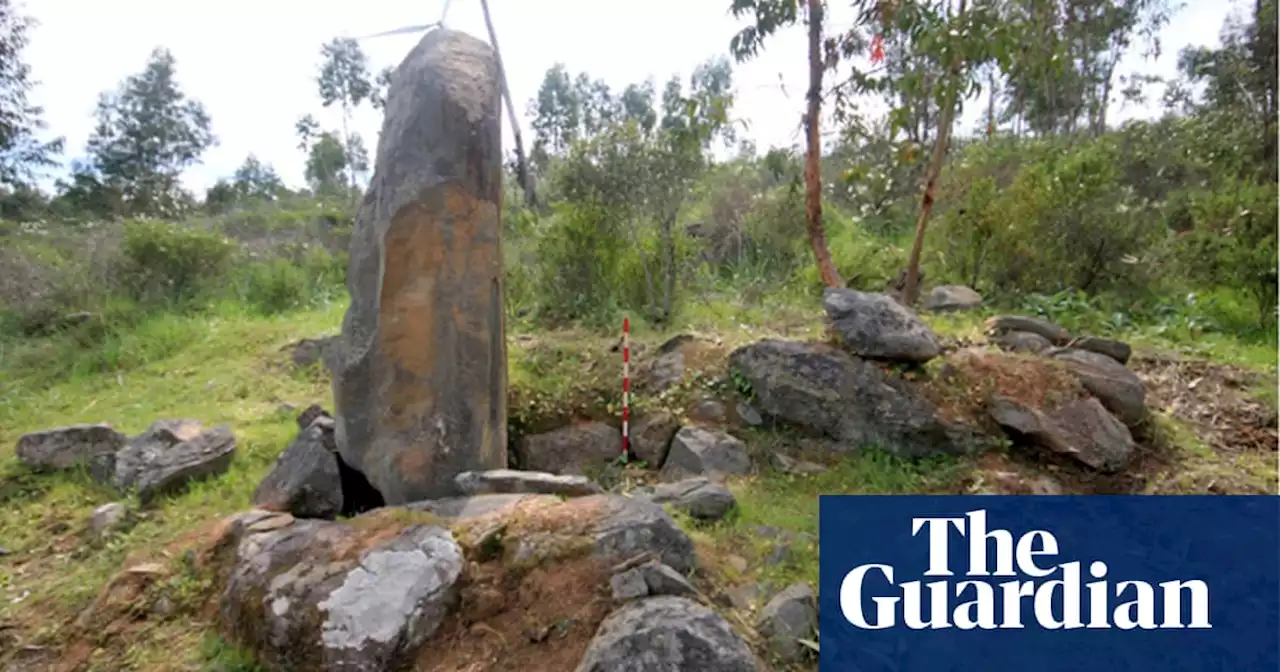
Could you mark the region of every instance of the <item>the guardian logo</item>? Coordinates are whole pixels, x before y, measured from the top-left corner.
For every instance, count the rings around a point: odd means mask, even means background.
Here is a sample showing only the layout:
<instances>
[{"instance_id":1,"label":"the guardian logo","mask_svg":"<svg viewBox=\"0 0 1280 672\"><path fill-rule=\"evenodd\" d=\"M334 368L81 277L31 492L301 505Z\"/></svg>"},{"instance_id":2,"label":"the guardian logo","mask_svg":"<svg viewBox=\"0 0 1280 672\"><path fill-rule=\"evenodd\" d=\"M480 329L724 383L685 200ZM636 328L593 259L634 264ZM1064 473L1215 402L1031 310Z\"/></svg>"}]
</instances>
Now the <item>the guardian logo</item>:
<instances>
[{"instance_id":1,"label":"the guardian logo","mask_svg":"<svg viewBox=\"0 0 1280 672\"><path fill-rule=\"evenodd\" d=\"M911 536L927 539L928 567L924 577L948 577L929 581L912 580L898 583L893 565L863 564L844 575L838 596L843 617L856 628L875 630L897 627L899 623L914 630L952 628L967 630L1021 629L1030 623L1046 629L1210 629L1208 585L1202 580L1168 580L1155 585L1145 581L1108 581L1108 565L1103 561L1054 563L1059 551L1057 539L1047 530L1034 530L1015 538L1009 530L987 528L986 510L976 510L959 517L912 518ZM948 558L949 543L957 537L968 544L968 565L958 581ZM1085 582L1085 571L1092 580Z\"/></svg>"}]
</instances>

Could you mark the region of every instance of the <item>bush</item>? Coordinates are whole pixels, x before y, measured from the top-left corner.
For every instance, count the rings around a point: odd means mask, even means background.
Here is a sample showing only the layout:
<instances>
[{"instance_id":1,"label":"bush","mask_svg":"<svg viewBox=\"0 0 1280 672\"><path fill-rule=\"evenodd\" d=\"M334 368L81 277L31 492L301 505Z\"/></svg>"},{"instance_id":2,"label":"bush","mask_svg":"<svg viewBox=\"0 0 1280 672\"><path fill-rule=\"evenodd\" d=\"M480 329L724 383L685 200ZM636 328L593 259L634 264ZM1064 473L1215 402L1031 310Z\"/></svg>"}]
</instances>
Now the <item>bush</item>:
<instances>
[{"instance_id":1,"label":"bush","mask_svg":"<svg viewBox=\"0 0 1280 672\"><path fill-rule=\"evenodd\" d=\"M618 266L625 244L619 227L606 209L591 205L574 203L557 206L553 215L546 223L536 245L537 268L534 281L540 301L538 308L541 316L555 321L585 320L591 322L609 323L618 307Z\"/></svg>"},{"instance_id":2,"label":"bush","mask_svg":"<svg viewBox=\"0 0 1280 672\"><path fill-rule=\"evenodd\" d=\"M165 222L140 220L125 223L120 278L126 291L135 299L145 302L182 303L190 300L225 276L232 263L236 248L233 242L206 230L186 227Z\"/></svg>"}]
</instances>

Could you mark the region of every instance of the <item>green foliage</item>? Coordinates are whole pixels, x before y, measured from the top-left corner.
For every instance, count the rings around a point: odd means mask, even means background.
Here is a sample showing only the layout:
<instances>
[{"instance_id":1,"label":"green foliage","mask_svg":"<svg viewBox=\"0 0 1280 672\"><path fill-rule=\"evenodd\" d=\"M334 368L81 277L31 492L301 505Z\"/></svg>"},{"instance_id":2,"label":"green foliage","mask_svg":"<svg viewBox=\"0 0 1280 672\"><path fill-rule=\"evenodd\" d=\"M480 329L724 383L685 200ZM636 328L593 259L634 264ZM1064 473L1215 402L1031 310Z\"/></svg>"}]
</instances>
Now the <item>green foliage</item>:
<instances>
[{"instance_id":1,"label":"green foliage","mask_svg":"<svg viewBox=\"0 0 1280 672\"><path fill-rule=\"evenodd\" d=\"M154 220L138 220L126 223L123 237L121 278L127 292L136 299L176 303L182 303L195 297L212 282L222 277L231 265L235 251L234 243L213 232Z\"/></svg>"},{"instance_id":2,"label":"green foliage","mask_svg":"<svg viewBox=\"0 0 1280 672\"><path fill-rule=\"evenodd\" d=\"M949 172L945 191L956 198L942 214L934 236L945 241L945 247L936 248L930 265L938 274L998 293L1020 291L1050 293L1072 288L1087 292L1102 290L1134 291L1141 287L1156 260L1145 253L1164 233L1155 212L1136 197L1132 188L1122 183L1119 146L1111 136L1091 141L1069 145L1051 142L997 146L976 144ZM1008 149L1020 154L1018 170L1006 186L1000 184Z\"/></svg>"},{"instance_id":3,"label":"green foliage","mask_svg":"<svg viewBox=\"0 0 1280 672\"><path fill-rule=\"evenodd\" d=\"M539 310L543 317L558 321L580 320L597 324L609 324L617 308L618 262L624 252L622 235L611 212L597 205L567 203L557 207L553 216L547 221L536 245L538 265L535 282L541 302Z\"/></svg>"},{"instance_id":4,"label":"green foliage","mask_svg":"<svg viewBox=\"0 0 1280 672\"><path fill-rule=\"evenodd\" d=\"M35 179L37 172L57 164L55 157L62 151L63 141L60 137L49 141L41 141L36 135L46 127L41 106L31 105L28 97L35 84L31 77L31 69L22 59L22 54L29 42L28 32L34 23L31 18L20 13L13 0L0 0L0 78L0 184L11 188L28 187Z\"/></svg>"},{"instance_id":5,"label":"green foliage","mask_svg":"<svg viewBox=\"0 0 1280 672\"><path fill-rule=\"evenodd\" d=\"M117 91L101 94L95 114L96 126L88 141L87 148L93 163L82 172L89 189L115 194L128 214L175 214L182 211L189 197L181 193L179 178L182 170L198 161L203 152L216 143L209 116L200 102L186 97L177 84L175 59L167 49L158 48L151 53L143 72L126 78Z\"/></svg>"}]
</instances>

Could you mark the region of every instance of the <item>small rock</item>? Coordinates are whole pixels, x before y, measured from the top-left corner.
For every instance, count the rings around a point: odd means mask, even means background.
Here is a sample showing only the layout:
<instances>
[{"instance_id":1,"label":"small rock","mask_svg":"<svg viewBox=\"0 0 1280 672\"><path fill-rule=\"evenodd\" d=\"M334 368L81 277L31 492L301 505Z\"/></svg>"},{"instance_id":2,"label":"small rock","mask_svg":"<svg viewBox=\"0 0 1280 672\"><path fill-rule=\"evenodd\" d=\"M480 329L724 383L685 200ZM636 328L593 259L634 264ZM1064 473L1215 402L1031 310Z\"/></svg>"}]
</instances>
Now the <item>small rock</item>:
<instances>
[{"instance_id":1,"label":"small rock","mask_svg":"<svg viewBox=\"0 0 1280 672\"><path fill-rule=\"evenodd\" d=\"M780 453L771 453L771 460L775 469L781 472L796 475L815 475L827 471L827 467L813 462L803 460L799 460Z\"/></svg>"},{"instance_id":2,"label":"small rock","mask_svg":"<svg viewBox=\"0 0 1280 672\"><path fill-rule=\"evenodd\" d=\"M289 402L282 402L277 407L277 412L284 414L292 413L297 410L297 405Z\"/></svg>"},{"instance_id":3,"label":"small rock","mask_svg":"<svg viewBox=\"0 0 1280 672\"><path fill-rule=\"evenodd\" d=\"M152 606L152 612L161 617L167 617L173 615L177 609L171 598L166 595L161 595Z\"/></svg>"},{"instance_id":4,"label":"small rock","mask_svg":"<svg viewBox=\"0 0 1280 672\"><path fill-rule=\"evenodd\" d=\"M936 336L914 312L884 293L865 293L849 289L829 288L824 291L823 306L847 351L861 357L920 363L926 362L941 354L941 347Z\"/></svg>"},{"instance_id":5,"label":"small rock","mask_svg":"<svg viewBox=\"0 0 1280 672\"><path fill-rule=\"evenodd\" d=\"M691 476L707 475L714 476L747 474L751 468L751 461L745 450L745 445L738 439L722 431L698 427L684 427L676 433L661 472L663 480L676 480Z\"/></svg>"},{"instance_id":6,"label":"small rock","mask_svg":"<svg viewBox=\"0 0 1280 672\"><path fill-rule=\"evenodd\" d=\"M1009 331L998 335L992 339L995 344L1003 350L1013 352L1024 352L1034 354L1040 353L1052 347L1052 343L1042 335L1035 333L1023 331Z\"/></svg>"},{"instance_id":7,"label":"small rock","mask_svg":"<svg viewBox=\"0 0 1280 672\"><path fill-rule=\"evenodd\" d=\"M11 554L11 550L10 552L6 547L0 546L0 557L7 556Z\"/></svg>"},{"instance_id":8,"label":"small rock","mask_svg":"<svg viewBox=\"0 0 1280 672\"><path fill-rule=\"evenodd\" d=\"M334 346L336 339L333 335L314 339L302 339L293 345L292 362L297 368L307 368L319 362L325 361Z\"/></svg>"},{"instance_id":9,"label":"small rock","mask_svg":"<svg viewBox=\"0 0 1280 672\"><path fill-rule=\"evenodd\" d=\"M705 399L696 404L689 412L689 418L692 423L723 427L728 424L728 412L725 406L717 400Z\"/></svg>"},{"instance_id":10,"label":"small rock","mask_svg":"<svg viewBox=\"0 0 1280 672\"><path fill-rule=\"evenodd\" d=\"M737 609L745 611L750 611L754 606L757 599L760 595L760 591L758 586L754 584L742 584L728 589L725 594L728 599L731 606ZM744 562L744 572L745 570L745 560Z\"/></svg>"},{"instance_id":11,"label":"small rock","mask_svg":"<svg viewBox=\"0 0 1280 672\"><path fill-rule=\"evenodd\" d=\"M731 555L726 558L727 564L738 573L745 573L749 567L748 561L743 557L736 555Z\"/></svg>"},{"instance_id":12,"label":"small rock","mask_svg":"<svg viewBox=\"0 0 1280 672\"><path fill-rule=\"evenodd\" d=\"M311 404L298 416L296 421L300 430L304 430L311 425L314 420L321 417L332 419L332 415L325 410L318 404Z\"/></svg>"},{"instance_id":13,"label":"small rock","mask_svg":"<svg viewBox=\"0 0 1280 672\"><path fill-rule=\"evenodd\" d=\"M126 445L127 437L104 423L67 426L30 433L19 438L16 448L17 457L23 465L36 470L66 470L82 466L87 467L91 476L101 482L109 482L114 469L117 453Z\"/></svg>"},{"instance_id":14,"label":"small rock","mask_svg":"<svg viewBox=\"0 0 1280 672\"><path fill-rule=\"evenodd\" d=\"M236 449L236 440L229 426L222 425L176 445L161 453L140 468L137 480L138 495L144 505L160 495L178 490L191 481L225 473L229 467Z\"/></svg>"},{"instance_id":15,"label":"small rock","mask_svg":"<svg viewBox=\"0 0 1280 672\"><path fill-rule=\"evenodd\" d=\"M683 574L665 564L658 562L650 562L638 568L642 574L651 596L669 596L696 595L697 591Z\"/></svg>"},{"instance_id":16,"label":"small rock","mask_svg":"<svg viewBox=\"0 0 1280 672\"><path fill-rule=\"evenodd\" d=\"M1023 316L999 316L988 319L985 324L985 328L990 332L1001 334L1012 331L1030 332L1039 335L1049 341L1054 345L1063 345L1070 341L1071 337L1068 331L1060 326L1039 318Z\"/></svg>"},{"instance_id":17,"label":"small rock","mask_svg":"<svg viewBox=\"0 0 1280 672\"><path fill-rule=\"evenodd\" d=\"M544 494L568 497L578 497L602 493L603 489L597 484L584 476L568 475L557 475L543 472L502 469L479 472L464 472L455 477L455 481L463 494L471 496L493 494Z\"/></svg>"},{"instance_id":18,"label":"small rock","mask_svg":"<svg viewBox=\"0 0 1280 672\"><path fill-rule=\"evenodd\" d=\"M660 670L685 670L703 672L755 672L758 666L752 651L721 616L685 597L664 596L629 602L602 621L576 672L652 672Z\"/></svg>"},{"instance_id":19,"label":"small rock","mask_svg":"<svg viewBox=\"0 0 1280 672\"><path fill-rule=\"evenodd\" d=\"M926 297L924 303L924 309L933 312L942 312L968 310L980 307L983 300L982 296L970 287L962 285L945 285L934 287Z\"/></svg>"},{"instance_id":20,"label":"small rock","mask_svg":"<svg viewBox=\"0 0 1280 672\"><path fill-rule=\"evenodd\" d=\"M797 640L811 638L817 627L817 608L816 597L811 587L804 583L797 583L788 587L770 600L761 611L756 627L759 633L765 637L774 653L784 662L796 662L804 657L807 650Z\"/></svg>"},{"instance_id":21,"label":"small rock","mask_svg":"<svg viewBox=\"0 0 1280 672\"><path fill-rule=\"evenodd\" d=\"M679 423L674 414L664 410L659 410L642 415L630 429L630 450L635 458L644 462L652 469L659 469L665 460L673 437L679 428Z\"/></svg>"},{"instance_id":22,"label":"small rock","mask_svg":"<svg viewBox=\"0 0 1280 672\"><path fill-rule=\"evenodd\" d=\"M614 575L610 578L610 584L613 600L618 601L625 601L641 597L646 597L649 593L649 588L645 581L645 577L637 567Z\"/></svg>"},{"instance_id":23,"label":"small rock","mask_svg":"<svg viewBox=\"0 0 1280 672\"><path fill-rule=\"evenodd\" d=\"M674 508L682 511L695 518L710 521L720 520L737 504L734 495L722 485L715 483L704 477L697 477L638 490L637 495L659 504L669 504Z\"/></svg>"},{"instance_id":24,"label":"small rock","mask_svg":"<svg viewBox=\"0 0 1280 672\"><path fill-rule=\"evenodd\" d=\"M123 503L113 502L97 507L91 515L89 523L89 531L95 536L100 536L123 523L128 510Z\"/></svg>"},{"instance_id":25,"label":"small rock","mask_svg":"<svg viewBox=\"0 0 1280 672\"><path fill-rule=\"evenodd\" d=\"M1072 342L1072 347L1082 350L1089 351L1108 356L1121 364L1127 364L1132 354L1132 347L1127 343L1117 340L1095 337L1082 337Z\"/></svg>"},{"instance_id":26,"label":"small rock","mask_svg":"<svg viewBox=\"0 0 1280 672\"><path fill-rule=\"evenodd\" d=\"M673 387L682 381L686 372L686 361L683 347L697 339L689 334L680 334L668 340L657 349L655 357L640 368L639 380L650 392L661 392Z\"/></svg>"},{"instance_id":27,"label":"small rock","mask_svg":"<svg viewBox=\"0 0 1280 672\"><path fill-rule=\"evenodd\" d=\"M749 426L754 427L762 425L764 421L758 411L752 406L744 402L739 402L736 406L736 412L743 423Z\"/></svg>"},{"instance_id":28,"label":"small rock","mask_svg":"<svg viewBox=\"0 0 1280 672\"><path fill-rule=\"evenodd\" d=\"M257 508L274 511L286 511L299 518L333 519L343 510L344 498L340 471L336 455L336 444L332 418L318 417L299 434L279 456L272 470L260 484L253 495L251 502Z\"/></svg>"},{"instance_id":29,"label":"small rock","mask_svg":"<svg viewBox=\"0 0 1280 672\"><path fill-rule=\"evenodd\" d=\"M584 474L586 470L603 467L615 461L621 453L621 433L619 429L600 422L590 422L561 428L547 433L522 437L517 444L517 456L521 469L559 474Z\"/></svg>"}]
</instances>

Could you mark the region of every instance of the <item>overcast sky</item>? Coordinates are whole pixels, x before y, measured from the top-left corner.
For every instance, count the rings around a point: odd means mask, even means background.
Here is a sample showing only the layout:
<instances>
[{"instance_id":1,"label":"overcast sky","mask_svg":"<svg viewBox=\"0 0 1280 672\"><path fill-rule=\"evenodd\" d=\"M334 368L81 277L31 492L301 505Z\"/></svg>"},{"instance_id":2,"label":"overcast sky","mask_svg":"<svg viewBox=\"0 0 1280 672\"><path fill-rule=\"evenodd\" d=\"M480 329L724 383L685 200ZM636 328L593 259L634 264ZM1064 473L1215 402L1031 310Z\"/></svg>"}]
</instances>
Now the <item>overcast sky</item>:
<instances>
[{"instance_id":1,"label":"overcast sky","mask_svg":"<svg viewBox=\"0 0 1280 672\"><path fill-rule=\"evenodd\" d=\"M187 185L200 193L218 178L230 175L250 152L274 166L289 185L302 185L303 154L296 147L293 125L302 114L315 113L327 126L338 127L338 113L321 111L315 84L320 45L335 36L357 36L438 20L446 0L340 2L335 0L230 0L190 4L165 0L28 0L25 10L39 21L26 55L40 84L33 96L45 108L51 134L67 138L66 159L80 157L92 126L91 115L99 92L115 88L124 77L141 70L151 49L165 45L176 57L179 82L187 94L205 103L220 143L184 175ZM489 0L517 111L522 115L548 67L562 61L572 73L586 71L617 89L652 75L659 84L676 72L686 78L696 63L726 53L730 38L743 25L727 14L728 0L651 0L636 2L572 0ZM795 144L807 72L803 29L794 29L773 39L759 58L735 68L736 114L750 125L746 134L762 149ZM1164 55L1158 62L1145 62L1134 52L1119 71L1173 75L1177 50L1189 44L1215 45L1223 19L1240 0L1188 0L1163 33ZM362 42L375 70L398 63L420 36L378 38ZM478 0L452 0L446 25L486 38L486 32ZM381 119L368 109L357 117L356 128L374 148ZM832 2L828 29L848 27L854 18L846 2ZM1137 109L1113 109L1111 120L1149 116L1155 108ZM509 128L504 130L506 150L512 146ZM523 134L529 138L528 119L521 119Z\"/></svg>"}]
</instances>

